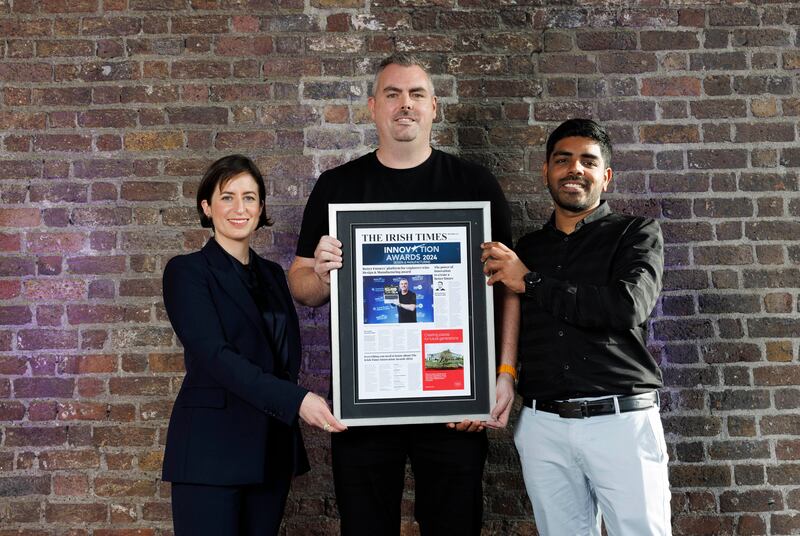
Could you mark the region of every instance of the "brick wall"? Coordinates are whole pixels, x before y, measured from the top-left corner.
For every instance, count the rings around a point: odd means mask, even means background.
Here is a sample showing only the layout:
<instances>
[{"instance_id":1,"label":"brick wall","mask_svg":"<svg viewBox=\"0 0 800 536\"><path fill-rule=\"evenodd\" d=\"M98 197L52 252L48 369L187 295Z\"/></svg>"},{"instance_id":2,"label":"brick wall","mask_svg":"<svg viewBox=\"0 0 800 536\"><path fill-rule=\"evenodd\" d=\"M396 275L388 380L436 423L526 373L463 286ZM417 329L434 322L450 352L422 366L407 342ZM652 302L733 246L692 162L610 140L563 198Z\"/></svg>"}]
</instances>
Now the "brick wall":
<instances>
[{"instance_id":1,"label":"brick wall","mask_svg":"<svg viewBox=\"0 0 800 536\"><path fill-rule=\"evenodd\" d=\"M551 127L569 116L593 116L609 126L617 147L612 203L617 209L660 218L667 239L666 287L652 322L651 345L665 372L664 420L669 442L676 534L787 534L800 532L800 366L798 362L800 258L798 117L800 113L799 7L795 2L658 0L565 2L447 0L0 0L0 535L143 536L170 534L168 487L158 479L165 425L181 378L182 358L160 300L160 273L168 257L200 247L207 235L197 224L192 201L200 173L215 158L238 150L255 157L269 179L267 205L277 225L259 232L256 249L288 268L305 199L320 171L367 151L377 139L364 105L375 62L394 49L416 51L431 63L441 104L434 143L492 167L512 204L516 236L539 225L550 209L539 176L543 140ZM510 435L494 432L486 480L486 534L534 534ZM288 534L335 534L337 525L325 436L306 430L315 471L297 480L284 524ZM305 345L303 383L324 393L328 379L327 309L301 309ZM406 533L412 534L410 490L404 508Z\"/></svg>"}]
</instances>

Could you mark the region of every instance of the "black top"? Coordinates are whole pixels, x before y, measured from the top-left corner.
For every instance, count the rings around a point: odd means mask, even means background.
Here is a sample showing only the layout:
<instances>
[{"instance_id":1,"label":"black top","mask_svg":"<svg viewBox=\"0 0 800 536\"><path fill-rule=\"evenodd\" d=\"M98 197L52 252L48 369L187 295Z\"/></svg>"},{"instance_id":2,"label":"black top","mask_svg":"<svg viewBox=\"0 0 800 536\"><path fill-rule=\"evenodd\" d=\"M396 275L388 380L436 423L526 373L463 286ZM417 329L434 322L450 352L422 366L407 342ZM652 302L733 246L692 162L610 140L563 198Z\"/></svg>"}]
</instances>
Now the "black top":
<instances>
[{"instance_id":1,"label":"black top","mask_svg":"<svg viewBox=\"0 0 800 536\"><path fill-rule=\"evenodd\" d=\"M389 168L380 163L374 151L350 162L327 171L321 174L306 204L296 252L299 257L313 258L315 249L321 237L328 234L328 203L390 202L491 201L492 239L511 244L510 214L504 194L493 175L484 167L435 149L427 160L415 168L403 169Z\"/></svg>"},{"instance_id":2,"label":"black top","mask_svg":"<svg viewBox=\"0 0 800 536\"><path fill-rule=\"evenodd\" d=\"M416 309L410 310L397 306L398 316L398 323L415 323L417 319ZM416 295L413 291L409 291L405 294L399 293L398 297L400 304L408 305L412 304L416 306Z\"/></svg>"},{"instance_id":3,"label":"black top","mask_svg":"<svg viewBox=\"0 0 800 536\"><path fill-rule=\"evenodd\" d=\"M519 352L522 366L519 388L521 396L540 400L643 393L662 386L661 372L646 347L646 320L655 306L661 288L663 267L663 241L659 225L655 220L612 213L607 204L603 203L578 225L569 236L555 228L554 217L539 230L521 238L515 249L522 262L543 276L532 295L521 297L522 312Z\"/></svg>"},{"instance_id":4,"label":"black top","mask_svg":"<svg viewBox=\"0 0 800 536\"><path fill-rule=\"evenodd\" d=\"M274 359L273 374L279 377L285 377L285 366L288 356L288 349L286 329L287 322L286 307L277 291L277 286L268 272L262 273L254 267L256 262L250 262L246 265L242 264L239 260L226 252L231 262L260 312L263 322L262 328L271 348ZM250 257L251 261L255 257L251 252Z\"/></svg>"}]
</instances>

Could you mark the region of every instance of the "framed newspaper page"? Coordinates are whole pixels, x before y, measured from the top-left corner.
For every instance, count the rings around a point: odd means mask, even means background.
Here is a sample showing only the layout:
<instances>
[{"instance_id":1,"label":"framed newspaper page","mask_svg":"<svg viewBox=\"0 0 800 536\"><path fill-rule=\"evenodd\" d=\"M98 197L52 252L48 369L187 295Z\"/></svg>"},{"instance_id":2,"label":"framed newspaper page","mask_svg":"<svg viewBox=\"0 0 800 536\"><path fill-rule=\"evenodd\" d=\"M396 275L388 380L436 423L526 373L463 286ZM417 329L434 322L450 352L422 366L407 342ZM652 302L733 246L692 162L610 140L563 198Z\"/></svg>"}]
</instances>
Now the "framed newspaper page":
<instances>
[{"instance_id":1,"label":"framed newspaper page","mask_svg":"<svg viewBox=\"0 0 800 536\"><path fill-rule=\"evenodd\" d=\"M490 202L456 202L448 203L423 203L329 204L330 234L342 241L343 267L331 272L331 301L332 371L334 414L347 426L447 422L458 422L464 419L487 420L495 399L495 355L493 294L482 271L480 243L490 240Z\"/></svg>"}]
</instances>

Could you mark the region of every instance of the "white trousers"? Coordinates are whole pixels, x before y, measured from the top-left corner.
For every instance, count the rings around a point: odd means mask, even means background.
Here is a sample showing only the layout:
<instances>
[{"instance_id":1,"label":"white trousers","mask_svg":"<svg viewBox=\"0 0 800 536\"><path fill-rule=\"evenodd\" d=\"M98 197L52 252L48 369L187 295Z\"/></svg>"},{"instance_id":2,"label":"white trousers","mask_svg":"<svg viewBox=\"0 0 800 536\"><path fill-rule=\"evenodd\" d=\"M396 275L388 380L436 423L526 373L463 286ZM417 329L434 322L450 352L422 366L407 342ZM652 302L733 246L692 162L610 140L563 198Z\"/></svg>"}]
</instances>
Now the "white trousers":
<instances>
[{"instance_id":1,"label":"white trousers","mask_svg":"<svg viewBox=\"0 0 800 536\"><path fill-rule=\"evenodd\" d=\"M601 536L601 514L609 536L670 536L670 496L667 467L668 457L658 408L579 419L562 418L554 414L523 407L514 436L522 467L526 488L533 507L537 529L542 536Z\"/></svg>"}]
</instances>

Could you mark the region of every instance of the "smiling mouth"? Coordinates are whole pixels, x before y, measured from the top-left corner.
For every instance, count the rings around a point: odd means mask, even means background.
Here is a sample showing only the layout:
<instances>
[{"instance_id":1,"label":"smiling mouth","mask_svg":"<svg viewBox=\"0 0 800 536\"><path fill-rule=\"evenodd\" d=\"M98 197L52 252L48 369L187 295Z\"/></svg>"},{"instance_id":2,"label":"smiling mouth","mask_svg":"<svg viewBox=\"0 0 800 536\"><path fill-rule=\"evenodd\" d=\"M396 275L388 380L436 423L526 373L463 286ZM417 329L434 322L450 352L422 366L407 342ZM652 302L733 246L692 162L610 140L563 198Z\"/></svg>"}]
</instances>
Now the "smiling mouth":
<instances>
[{"instance_id":1,"label":"smiling mouth","mask_svg":"<svg viewBox=\"0 0 800 536\"><path fill-rule=\"evenodd\" d=\"M245 224L249 221L249 217L248 219L228 219L229 222L235 225L241 225Z\"/></svg>"},{"instance_id":2,"label":"smiling mouth","mask_svg":"<svg viewBox=\"0 0 800 536\"><path fill-rule=\"evenodd\" d=\"M574 181L566 181L560 183L559 186L560 189L568 192L581 192L585 190L585 186L582 182Z\"/></svg>"},{"instance_id":3,"label":"smiling mouth","mask_svg":"<svg viewBox=\"0 0 800 536\"><path fill-rule=\"evenodd\" d=\"M405 124L410 124L416 122L416 119L412 117L409 115L401 115L394 118L394 121L398 123Z\"/></svg>"}]
</instances>

